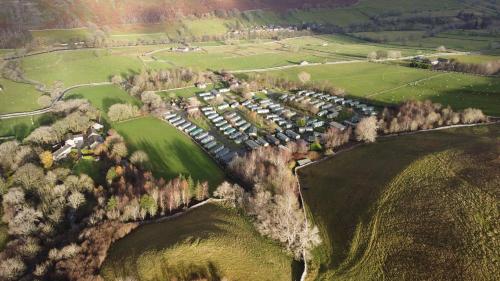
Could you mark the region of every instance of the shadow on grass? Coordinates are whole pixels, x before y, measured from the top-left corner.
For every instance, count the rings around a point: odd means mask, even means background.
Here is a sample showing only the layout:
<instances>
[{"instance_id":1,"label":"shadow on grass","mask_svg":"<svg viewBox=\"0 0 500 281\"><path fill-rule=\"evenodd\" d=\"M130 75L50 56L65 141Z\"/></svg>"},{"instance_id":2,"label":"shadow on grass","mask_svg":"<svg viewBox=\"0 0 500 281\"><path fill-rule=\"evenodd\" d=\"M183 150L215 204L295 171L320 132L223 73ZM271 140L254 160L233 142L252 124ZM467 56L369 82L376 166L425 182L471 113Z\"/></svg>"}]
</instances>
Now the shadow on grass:
<instances>
[{"instance_id":1,"label":"shadow on grass","mask_svg":"<svg viewBox=\"0 0 500 281\"><path fill-rule=\"evenodd\" d=\"M479 137L475 135L462 133L474 129L466 128L466 129L431 132L386 139L379 139L376 143L363 146L342 154L316 165L309 166L299 172L301 184L304 188L303 192L304 198L316 222L320 227L326 247L322 251L321 256L326 260L322 260L322 271L329 269L337 269L345 260L347 256L358 258L364 253L366 245L361 245L354 253L350 253L350 246L354 238L357 227L361 225L365 227L369 225L373 216L378 201L390 182L413 162L429 154L452 148L466 148L472 139Z\"/></svg>"},{"instance_id":2,"label":"shadow on grass","mask_svg":"<svg viewBox=\"0 0 500 281\"><path fill-rule=\"evenodd\" d=\"M155 142L147 139L147 135L139 139L128 144L130 151L142 150L148 154L152 167L152 171L155 177L162 177L167 180L175 178L181 174L185 176L190 176L196 181L208 181L211 190L212 190L223 181L223 176L222 172L214 161L208 156L194 143L186 137L185 141L178 140L179 137L174 137L170 140L164 140L159 142ZM120 133L129 141L132 137L122 132Z\"/></svg>"}]
</instances>

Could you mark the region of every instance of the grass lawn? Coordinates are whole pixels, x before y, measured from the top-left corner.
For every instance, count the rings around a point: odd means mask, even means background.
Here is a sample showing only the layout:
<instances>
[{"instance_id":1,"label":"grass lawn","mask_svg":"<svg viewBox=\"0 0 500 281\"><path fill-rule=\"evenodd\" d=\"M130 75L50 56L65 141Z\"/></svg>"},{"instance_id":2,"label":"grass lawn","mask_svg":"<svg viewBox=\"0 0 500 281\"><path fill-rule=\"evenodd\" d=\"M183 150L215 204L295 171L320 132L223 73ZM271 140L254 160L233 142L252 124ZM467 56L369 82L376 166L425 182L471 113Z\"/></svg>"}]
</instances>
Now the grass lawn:
<instances>
[{"instance_id":1,"label":"grass lawn","mask_svg":"<svg viewBox=\"0 0 500 281\"><path fill-rule=\"evenodd\" d=\"M130 74L140 71L142 67L141 63L136 54L124 53L123 49L112 49L108 51L104 50L81 50L62 52L58 52L27 57L22 60L22 66L27 77L45 84L50 85L56 81L62 81L66 87L85 83L109 81L112 76L116 74Z\"/></svg>"},{"instance_id":2,"label":"grass lawn","mask_svg":"<svg viewBox=\"0 0 500 281\"><path fill-rule=\"evenodd\" d=\"M101 275L107 281L112 281L120 277L132 277L142 281L157 280L171 280L173 274L183 276L179 280L188 280L187 275L205 272L210 272L214 278L208 280L220 280L225 277L229 280L267 280L271 281L299 280L300 270L290 257L283 252L280 246L260 236L249 221L234 210L212 203L194 210L187 214L169 221L142 226L114 244L111 248L101 270Z\"/></svg>"},{"instance_id":3,"label":"grass lawn","mask_svg":"<svg viewBox=\"0 0 500 281\"><path fill-rule=\"evenodd\" d=\"M41 92L37 91L33 85L21 83L14 82L0 77L0 86L4 89L0 93L0 114L8 113L29 111L39 109L40 107L37 102L38 98L43 94Z\"/></svg>"},{"instance_id":4,"label":"grass lawn","mask_svg":"<svg viewBox=\"0 0 500 281\"><path fill-rule=\"evenodd\" d=\"M496 101L499 99L500 87L500 78L492 78L456 73L442 73L391 64L370 63L359 63L336 65L328 65L314 66L268 72L272 75L277 75L298 81L298 73L305 71L311 74L311 79L317 81L330 81L333 85L345 89L349 95L369 99L381 105L390 104L397 104L409 99L430 100L451 106L456 109L461 109L469 107L481 108L485 113L493 115L500 115L500 107Z\"/></svg>"},{"instance_id":5,"label":"grass lawn","mask_svg":"<svg viewBox=\"0 0 500 281\"><path fill-rule=\"evenodd\" d=\"M35 129L40 126L51 124L54 120L54 117L50 114L44 114L30 117L20 117L9 119L4 119L0 120L0 137L10 136L14 136L18 140L23 140L27 136Z\"/></svg>"},{"instance_id":6,"label":"grass lawn","mask_svg":"<svg viewBox=\"0 0 500 281\"><path fill-rule=\"evenodd\" d=\"M155 176L170 179L175 177L180 174L193 176L193 180L208 181L212 189L222 182L224 177L223 173L213 160L206 154L201 149L198 145L193 142L186 136L175 128L157 118L147 117L113 124L113 126L126 140L131 152L139 149L144 151L149 155Z\"/></svg>"},{"instance_id":7,"label":"grass lawn","mask_svg":"<svg viewBox=\"0 0 500 281\"><path fill-rule=\"evenodd\" d=\"M139 107L141 106L141 102L137 99L129 95L127 92L115 85L104 85L102 86L95 86L79 88L72 90L66 94L65 98L70 99L74 98L85 99L92 103L92 105L98 109L103 113L103 117L106 118L106 114L111 106L118 103L124 103L133 104Z\"/></svg>"},{"instance_id":8,"label":"grass lawn","mask_svg":"<svg viewBox=\"0 0 500 281\"><path fill-rule=\"evenodd\" d=\"M88 159L82 158L73 166L73 173L77 175L84 174L88 175L89 176L98 184L105 184L105 175L102 174L100 168L101 167L100 162L96 162L92 159Z\"/></svg>"},{"instance_id":9,"label":"grass lawn","mask_svg":"<svg viewBox=\"0 0 500 281\"><path fill-rule=\"evenodd\" d=\"M316 259L322 263L319 280L425 280L482 279L486 276L498 276L498 268L493 261L498 255L498 241L492 237L497 237L500 226L498 219L498 199L495 195L499 185L498 170L498 142L499 126L483 126L481 127L456 129L392 138L379 139L376 143L360 147L313 166L301 170L300 177L306 204L326 243L315 254Z\"/></svg>"}]
</instances>

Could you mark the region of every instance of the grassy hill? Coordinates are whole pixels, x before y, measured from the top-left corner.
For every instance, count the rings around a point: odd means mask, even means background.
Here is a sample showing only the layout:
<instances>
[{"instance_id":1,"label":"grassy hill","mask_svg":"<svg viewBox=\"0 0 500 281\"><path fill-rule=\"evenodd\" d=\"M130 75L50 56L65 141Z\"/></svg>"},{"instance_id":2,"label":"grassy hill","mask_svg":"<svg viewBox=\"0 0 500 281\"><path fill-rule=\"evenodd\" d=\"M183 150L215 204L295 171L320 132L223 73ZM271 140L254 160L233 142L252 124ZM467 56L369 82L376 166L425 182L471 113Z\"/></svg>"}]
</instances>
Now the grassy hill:
<instances>
[{"instance_id":1,"label":"grassy hill","mask_svg":"<svg viewBox=\"0 0 500 281\"><path fill-rule=\"evenodd\" d=\"M493 280L500 274L498 257L500 253L498 197L499 176L498 139L500 127L496 125L425 133L394 138L379 139L377 143L363 146L302 170L300 174L306 203L313 219L319 225L326 245L317 251L316 257L321 263L319 274L321 280Z\"/></svg>"},{"instance_id":2,"label":"grassy hill","mask_svg":"<svg viewBox=\"0 0 500 281\"><path fill-rule=\"evenodd\" d=\"M195 277L193 273L208 272L212 278L206 280L220 280L223 276L230 280L256 280L283 281L296 280L300 274L300 270L290 257L286 255L278 245L260 236L246 218L239 215L235 210L226 209L214 203L204 206L173 220L142 226L112 246L101 270L101 275L107 281L113 281L119 277L132 277L142 281L155 280L174 280L171 275L177 275L180 280L191 280L187 276Z\"/></svg>"}]
</instances>

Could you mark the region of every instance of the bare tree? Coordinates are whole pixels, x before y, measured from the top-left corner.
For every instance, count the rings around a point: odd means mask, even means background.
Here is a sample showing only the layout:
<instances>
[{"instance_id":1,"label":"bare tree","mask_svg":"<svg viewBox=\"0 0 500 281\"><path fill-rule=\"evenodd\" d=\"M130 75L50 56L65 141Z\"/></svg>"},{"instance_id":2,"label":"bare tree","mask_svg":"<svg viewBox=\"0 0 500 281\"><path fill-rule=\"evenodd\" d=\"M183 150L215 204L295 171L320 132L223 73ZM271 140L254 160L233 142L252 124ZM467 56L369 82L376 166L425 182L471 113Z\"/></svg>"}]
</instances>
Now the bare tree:
<instances>
[{"instance_id":1,"label":"bare tree","mask_svg":"<svg viewBox=\"0 0 500 281\"><path fill-rule=\"evenodd\" d=\"M311 75L307 72L303 71L298 74L298 78L301 83L304 84L308 83L311 79Z\"/></svg>"},{"instance_id":2,"label":"bare tree","mask_svg":"<svg viewBox=\"0 0 500 281\"><path fill-rule=\"evenodd\" d=\"M114 104L109 108L108 112L108 116L110 120L114 122L126 120L131 118L136 117L139 115L139 111L137 107L138 106L127 104Z\"/></svg>"},{"instance_id":3,"label":"bare tree","mask_svg":"<svg viewBox=\"0 0 500 281\"><path fill-rule=\"evenodd\" d=\"M238 184L232 185L228 182L224 182L214 191L213 195L220 198L224 199L230 202L234 206L232 207L242 206L244 198L244 191Z\"/></svg>"},{"instance_id":4,"label":"bare tree","mask_svg":"<svg viewBox=\"0 0 500 281\"><path fill-rule=\"evenodd\" d=\"M374 142L377 136L377 121L376 117L372 116L371 117L363 118L357 125L355 130L355 134L358 141L373 142Z\"/></svg>"}]
</instances>

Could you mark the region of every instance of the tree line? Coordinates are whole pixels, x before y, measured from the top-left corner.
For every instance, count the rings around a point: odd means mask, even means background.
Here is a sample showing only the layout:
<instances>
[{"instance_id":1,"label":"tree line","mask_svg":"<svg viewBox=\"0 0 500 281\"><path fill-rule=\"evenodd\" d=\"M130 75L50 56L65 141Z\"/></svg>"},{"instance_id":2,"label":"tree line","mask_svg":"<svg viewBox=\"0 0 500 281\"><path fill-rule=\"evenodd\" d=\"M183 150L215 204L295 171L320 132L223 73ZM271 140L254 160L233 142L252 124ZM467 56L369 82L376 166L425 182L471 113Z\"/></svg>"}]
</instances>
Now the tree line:
<instances>
[{"instance_id":1,"label":"tree line","mask_svg":"<svg viewBox=\"0 0 500 281\"><path fill-rule=\"evenodd\" d=\"M448 63L440 63L432 67L436 70L446 71L450 71L468 73L479 75L500 75L500 60L492 61L487 62L478 64L476 63L463 63L455 59L451 59Z\"/></svg>"}]
</instances>

